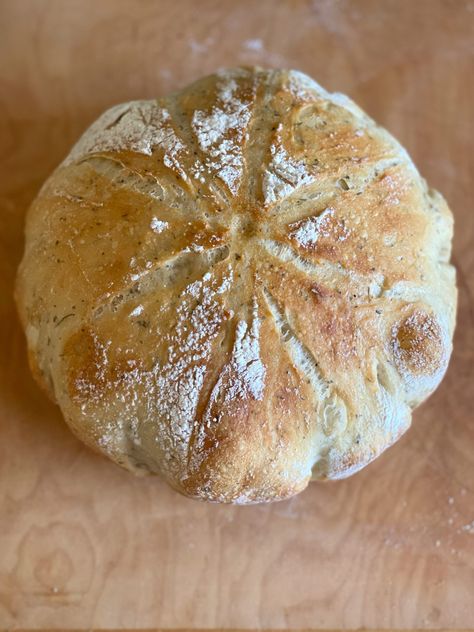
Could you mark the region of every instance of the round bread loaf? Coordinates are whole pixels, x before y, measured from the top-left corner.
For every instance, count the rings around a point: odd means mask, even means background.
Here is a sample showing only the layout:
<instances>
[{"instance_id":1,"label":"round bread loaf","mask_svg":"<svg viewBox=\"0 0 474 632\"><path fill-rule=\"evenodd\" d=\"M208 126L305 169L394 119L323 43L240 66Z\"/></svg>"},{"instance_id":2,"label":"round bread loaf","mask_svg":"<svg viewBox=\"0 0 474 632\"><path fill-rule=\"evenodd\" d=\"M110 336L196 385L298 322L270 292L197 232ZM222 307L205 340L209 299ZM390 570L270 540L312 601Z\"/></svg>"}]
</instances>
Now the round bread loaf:
<instances>
[{"instance_id":1,"label":"round bread loaf","mask_svg":"<svg viewBox=\"0 0 474 632\"><path fill-rule=\"evenodd\" d=\"M60 407L75 435L131 471L160 474L176 489L189 496L216 502L249 503L281 500L302 491L311 479L338 479L358 471L399 438L410 425L412 410L436 388L446 369L451 350L456 304L455 271L449 263L453 221L444 199L426 185L403 148L344 95L328 93L307 76L295 71L240 68L211 75L166 98L128 103L111 108L93 124L42 188L27 217L25 254L18 273L17 300L28 343L30 362L35 376Z\"/></svg>"}]
</instances>

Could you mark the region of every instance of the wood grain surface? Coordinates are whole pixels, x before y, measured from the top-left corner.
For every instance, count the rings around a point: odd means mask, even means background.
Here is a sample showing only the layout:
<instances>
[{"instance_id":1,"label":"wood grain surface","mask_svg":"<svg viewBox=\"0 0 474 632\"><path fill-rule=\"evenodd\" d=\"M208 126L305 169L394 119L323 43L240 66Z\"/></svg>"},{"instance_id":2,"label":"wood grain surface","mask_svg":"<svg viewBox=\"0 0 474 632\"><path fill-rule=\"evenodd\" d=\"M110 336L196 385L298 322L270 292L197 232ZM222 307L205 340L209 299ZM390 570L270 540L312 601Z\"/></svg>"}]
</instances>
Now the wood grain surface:
<instances>
[{"instance_id":1,"label":"wood grain surface","mask_svg":"<svg viewBox=\"0 0 474 632\"><path fill-rule=\"evenodd\" d=\"M474 1L457 0L240 0L168 0L159 2L116 0L2 0L0 12L0 627L49 628L235 627L312 628L469 628L474 627L474 434L473 367L474 218L472 189L474 180ZM395 447L361 473L348 480L331 484L314 484L300 496L280 504L242 508L204 505L178 496L157 479L136 479L85 448L70 434L59 413L34 384L27 368L24 342L12 300L13 279L21 255L24 213L40 186L87 125L108 106L126 100L161 95L219 67L237 64L296 67L315 77L325 88L346 92L402 141L428 180L448 198L456 219L454 257L458 270L460 298L454 357L443 385L415 415L414 426Z\"/></svg>"}]
</instances>

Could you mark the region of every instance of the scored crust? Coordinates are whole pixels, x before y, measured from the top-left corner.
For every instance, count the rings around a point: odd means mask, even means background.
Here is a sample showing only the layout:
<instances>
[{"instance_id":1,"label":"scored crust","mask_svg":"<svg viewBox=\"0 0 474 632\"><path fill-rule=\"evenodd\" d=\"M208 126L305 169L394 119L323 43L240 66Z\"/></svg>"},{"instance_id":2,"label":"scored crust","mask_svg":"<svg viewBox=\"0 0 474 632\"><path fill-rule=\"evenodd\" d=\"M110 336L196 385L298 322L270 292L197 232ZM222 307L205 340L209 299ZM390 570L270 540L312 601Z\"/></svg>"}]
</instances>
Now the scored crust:
<instances>
[{"instance_id":1,"label":"scored crust","mask_svg":"<svg viewBox=\"0 0 474 632\"><path fill-rule=\"evenodd\" d=\"M328 93L307 76L295 71L238 68L213 74L166 98L128 103L111 108L92 125L45 184L27 215L25 255L19 270L16 293L34 374L60 407L69 426L84 441L131 471L159 473L175 488L188 496L219 502L247 503L280 500L303 490L310 479L338 479L359 470L399 438L410 425L412 409L437 388L450 357L456 305L455 273L449 262L453 219L443 197L426 186L404 149L345 96Z\"/></svg>"}]
</instances>

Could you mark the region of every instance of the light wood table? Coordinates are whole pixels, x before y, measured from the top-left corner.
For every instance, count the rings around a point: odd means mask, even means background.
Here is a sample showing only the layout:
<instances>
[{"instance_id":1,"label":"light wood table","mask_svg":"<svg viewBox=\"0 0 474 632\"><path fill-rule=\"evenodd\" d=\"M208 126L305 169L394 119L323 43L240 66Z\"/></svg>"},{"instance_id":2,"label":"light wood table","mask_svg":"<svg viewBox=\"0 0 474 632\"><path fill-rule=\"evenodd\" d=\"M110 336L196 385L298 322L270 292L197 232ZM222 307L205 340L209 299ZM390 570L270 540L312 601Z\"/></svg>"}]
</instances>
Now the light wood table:
<instances>
[{"instance_id":1,"label":"light wood table","mask_svg":"<svg viewBox=\"0 0 474 632\"><path fill-rule=\"evenodd\" d=\"M0 5L0 627L53 628L233 627L238 628L465 628L474 627L474 444L473 357L474 225L474 1L455 0L162 0L1 0ZM246 508L205 505L180 497L157 479L136 479L85 448L70 434L58 411L35 386L27 368L24 342L12 301L13 278L21 255L24 212L41 184L83 130L106 107L125 100L160 95L217 68L237 64L296 67L310 74L328 89L346 92L401 140L432 185L444 192L456 216L454 259L458 269L460 300L454 356L445 381L433 397L415 414L414 428L379 460L347 482L314 485L290 502Z\"/></svg>"}]
</instances>

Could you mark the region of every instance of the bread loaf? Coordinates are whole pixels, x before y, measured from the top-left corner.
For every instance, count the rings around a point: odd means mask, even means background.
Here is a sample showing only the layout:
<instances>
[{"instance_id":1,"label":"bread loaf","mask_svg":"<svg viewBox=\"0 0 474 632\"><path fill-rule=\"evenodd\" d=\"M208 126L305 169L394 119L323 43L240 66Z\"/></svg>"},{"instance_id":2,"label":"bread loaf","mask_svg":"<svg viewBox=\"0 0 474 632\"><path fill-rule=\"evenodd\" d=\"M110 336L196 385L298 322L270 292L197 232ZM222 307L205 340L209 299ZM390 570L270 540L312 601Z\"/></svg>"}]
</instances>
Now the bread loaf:
<instances>
[{"instance_id":1,"label":"bread loaf","mask_svg":"<svg viewBox=\"0 0 474 632\"><path fill-rule=\"evenodd\" d=\"M410 425L412 410L437 387L448 365L455 318L456 296L454 268L449 264L453 218L443 198L427 186L404 149L345 96L328 93L306 75L293 71L238 68L213 74L170 96L113 106L90 127L42 188L27 216L25 254L18 273L16 294L34 375L59 407L77 437L131 471L159 474L184 495L216 502L249 503L283 500L303 490L311 479L338 479L357 472L398 439Z\"/></svg>"}]
</instances>

